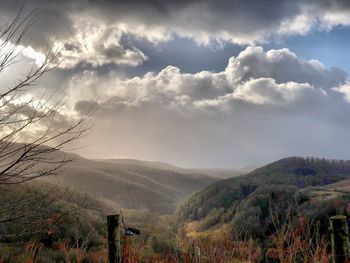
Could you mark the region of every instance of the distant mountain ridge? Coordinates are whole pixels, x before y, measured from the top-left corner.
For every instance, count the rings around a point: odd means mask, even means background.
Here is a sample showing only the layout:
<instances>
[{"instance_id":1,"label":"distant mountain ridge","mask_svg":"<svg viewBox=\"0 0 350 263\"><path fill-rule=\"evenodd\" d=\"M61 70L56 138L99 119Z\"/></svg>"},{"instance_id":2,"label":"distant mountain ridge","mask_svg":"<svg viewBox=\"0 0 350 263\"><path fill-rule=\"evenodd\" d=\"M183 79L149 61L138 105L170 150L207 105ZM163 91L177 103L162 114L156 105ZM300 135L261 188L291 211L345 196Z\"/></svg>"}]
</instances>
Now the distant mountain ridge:
<instances>
[{"instance_id":1,"label":"distant mountain ridge","mask_svg":"<svg viewBox=\"0 0 350 263\"><path fill-rule=\"evenodd\" d=\"M111 159L92 159L95 161L102 162L106 162L119 164L126 165L139 165L151 167L155 168L166 169L171 170L180 169L180 168L174 165L168 163L155 161L148 161L136 159L122 158L115 158Z\"/></svg>"},{"instance_id":2,"label":"distant mountain ridge","mask_svg":"<svg viewBox=\"0 0 350 263\"><path fill-rule=\"evenodd\" d=\"M206 169L200 168L185 168L164 162L153 161L149 161L134 159L93 159L96 161L103 162L107 162L125 165L128 164L145 166L149 167L169 170L178 171L182 173L196 173L205 174L209 176L221 179L226 178L242 175L253 170L259 166L253 166L245 167L241 169L219 168L210 168Z\"/></svg>"},{"instance_id":3,"label":"distant mountain ridge","mask_svg":"<svg viewBox=\"0 0 350 263\"><path fill-rule=\"evenodd\" d=\"M178 203L186 198L193 193L226 176L238 176L238 171L225 171L225 176L222 177L217 171L212 171L183 169L166 163L142 161L138 160L124 159L90 160L75 154L67 154L73 157L74 161L66 165L59 176L42 178L45 182L54 183L68 187L73 191L89 194L92 197L104 202L112 204L121 208L142 209L163 214L169 214L174 212ZM58 155L63 155L63 152L59 152Z\"/></svg>"}]
</instances>

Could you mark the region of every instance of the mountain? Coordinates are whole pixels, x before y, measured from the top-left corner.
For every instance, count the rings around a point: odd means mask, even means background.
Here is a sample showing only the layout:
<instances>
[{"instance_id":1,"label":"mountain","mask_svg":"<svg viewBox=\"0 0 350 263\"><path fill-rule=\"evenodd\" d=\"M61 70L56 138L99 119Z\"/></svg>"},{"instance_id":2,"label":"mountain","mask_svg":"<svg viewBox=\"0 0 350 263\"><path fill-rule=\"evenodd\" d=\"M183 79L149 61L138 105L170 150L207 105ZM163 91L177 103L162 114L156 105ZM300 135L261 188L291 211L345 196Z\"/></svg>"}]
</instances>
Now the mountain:
<instances>
[{"instance_id":1,"label":"mountain","mask_svg":"<svg viewBox=\"0 0 350 263\"><path fill-rule=\"evenodd\" d=\"M67 154L73 157L74 161L66 165L59 176L41 178L46 182L57 184L68 187L73 191L81 193L85 193L107 204L122 208L135 209L143 209L162 214L169 214L174 212L177 204L195 192L222 178L218 171L214 170L198 170L184 169L168 164L163 163L124 159L100 160L91 160L80 157L82 156ZM238 171L226 171L222 173L226 176L236 176ZM64 155L61 151L58 155Z\"/></svg>"},{"instance_id":2,"label":"mountain","mask_svg":"<svg viewBox=\"0 0 350 263\"><path fill-rule=\"evenodd\" d=\"M202 231L229 225L230 231L236 233L245 229L245 231L266 237L271 226L271 207L283 214L292 211L296 213L302 212L310 217L319 217L321 212L326 220L326 214L334 213L333 201L337 198L341 205L349 198L342 193L328 189L327 185L334 187L334 183L350 179L350 161L342 161L311 158L290 157L277 161L255 170L245 175L218 181L191 196L178 211L178 219L180 224L191 222L197 224L197 230Z\"/></svg>"},{"instance_id":3,"label":"mountain","mask_svg":"<svg viewBox=\"0 0 350 263\"><path fill-rule=\"evenodd\" d=\"M210 168L206 169L196 168L184 168L173 165L168 163L152 161L148 161L132 159L96 159L96 161L104 162L108 162L118 164L127 165L125 164L134 165L139 165L151 168L158 168L160 169L176 171L180 173L193 174L202 174L207 175L210 177L221 179L238 176L244 174L253 170L255 170L251 168L253 167L257 168L257 166L245 167L241 169L217 168Z\"/></svg>"}]
</instances>

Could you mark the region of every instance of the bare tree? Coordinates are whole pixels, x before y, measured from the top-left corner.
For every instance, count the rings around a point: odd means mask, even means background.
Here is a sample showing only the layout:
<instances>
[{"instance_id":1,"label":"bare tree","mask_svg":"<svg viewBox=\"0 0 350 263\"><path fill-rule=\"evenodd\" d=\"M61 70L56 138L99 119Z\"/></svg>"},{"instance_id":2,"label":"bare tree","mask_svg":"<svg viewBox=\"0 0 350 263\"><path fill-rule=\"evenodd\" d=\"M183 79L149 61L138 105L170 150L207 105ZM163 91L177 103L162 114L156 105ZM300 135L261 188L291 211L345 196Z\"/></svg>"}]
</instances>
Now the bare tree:
<instances>
[{"instance_id":1,"label":"bare tree","mask_svg":"<svg viewBox=\"0 0 350 263\"><path fill-rule=\"evenodd\" d=\"M28 194L21 197L13 193L27 182L40 177L60 174L64 165L73 160L68 155L64 155L58 152L64 147L79 138L88 128L85 122L87 115L75 121L67 121L60 112L65 103L64 95L57 99L58 94L52 91L50 95L45 94L39 99L27 99L28 94L43 75L55 68L55 62L58 54L57 50L53 50L53 45L48 45L44 60L39 64L30 65L27 72L21 72L22 78L18 80L10 87L0 87L0 193L3 199L0 204L0 241L17 240L22 237L41 231L44 222L49 223L51 210L50 205L61 198L63 193L56 187L42 191L31 189ZM22 50L18 47L23 45L24 37L33 23L33 13L24 16L23 5L16 17L8 24L3 26L0 33L0 74L14 66L18 62ZM15 230L11 230L10 225L16 224Z\"/></svg>"}]
</instances>

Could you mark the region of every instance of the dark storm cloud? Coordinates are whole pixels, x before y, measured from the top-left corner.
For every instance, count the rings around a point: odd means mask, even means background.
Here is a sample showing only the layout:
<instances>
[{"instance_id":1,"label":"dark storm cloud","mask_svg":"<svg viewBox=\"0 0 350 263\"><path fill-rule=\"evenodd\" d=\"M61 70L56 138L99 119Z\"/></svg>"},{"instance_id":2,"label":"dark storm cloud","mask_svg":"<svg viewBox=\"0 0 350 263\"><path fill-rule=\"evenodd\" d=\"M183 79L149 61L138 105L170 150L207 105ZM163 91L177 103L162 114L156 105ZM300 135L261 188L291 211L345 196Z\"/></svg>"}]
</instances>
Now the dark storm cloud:
<instances>
[{"instance_id":1,"label":"dark storm cloud","mask_svg":"<svg viewBox=\"0 0 350 263\"><path fill-rule=\"evenodd\" d=\"M27 1L21 1L17 0L13 1L9 0L2 0L0 3L0 14L1 12L0 20L2 25L11 21L18 13L24 3L24 10L22 14L23 17L29 14L31 11L36 10L33 17L34 19L35 26L32 26L29 33L31 44L36 47L46 47L47 44L50 37L59 39L67 37L74 33L71 17L69 17L74 6L71 1L40 1L35 0Z\"/></svg>"},{"instance_id":2,"label":"dark storm cloud","mask_svg":"<svg viewBox=\"0 0 350 263\"><path fill-rule=\"evenodd\" d=\"M26 11L37 9L35 28L32 29L32 43L36 46L43 45L49 36L58 39L64 39L76 33L76 29L74 25L78 19L96 20L109 25L121 23L126 26L125 30L155 40L163 40L169 37L168 33L175 33L195 38L201 41L207 41L211 38L217 38L240 43L249 43L263 41L282 35L307 33L314 26L320 28L331 27L338 24L346 24L350 22L347 18L341 15L350 7L349 1L314 0L310 1L269 0L265 1L241 0L224 0L218 1L214 0L170 1L146 1L134 0L128 1L66 0L57 1L35 0L26 0ZM14 16L23 2L19 0L1 0L1 15L3 21Z\"/></svg>"}]
</instances>

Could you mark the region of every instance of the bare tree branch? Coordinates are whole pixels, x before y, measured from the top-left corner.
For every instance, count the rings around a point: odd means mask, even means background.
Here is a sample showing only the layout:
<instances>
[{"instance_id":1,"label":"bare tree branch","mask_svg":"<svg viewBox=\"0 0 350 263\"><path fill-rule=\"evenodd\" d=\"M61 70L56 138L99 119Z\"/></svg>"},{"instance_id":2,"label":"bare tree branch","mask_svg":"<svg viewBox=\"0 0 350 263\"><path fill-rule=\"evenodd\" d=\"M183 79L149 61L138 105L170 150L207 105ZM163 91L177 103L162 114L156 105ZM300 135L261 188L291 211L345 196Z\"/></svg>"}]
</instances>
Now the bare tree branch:
<instances>
[{"instance_id":1,"label":"bare tree branch","mask_svg":"<svg viewBox=\"0 0 350 263\"><path fill-rule=\"evenodd\" d=\"M55 92L51 92L48 97L45 92L41 98L26 99L30 90L34 87L42 76L55 68L55 64L59 51L53 49L53 44L49 44L45 53L45 59L39 65L35 64L29 67L28 71L22 74L22 78L15 81L11 87L0 87L0 188L3 194L0 206L0 240L11 242L33 235L41 231L59 217L52 209L52 204L61 200L64 193L56 187L45 191L32 191L18 198L12 194L20 188L24 183L40 177L56 175L62 172L64 165L72 161L72 156L60 152L63 148L81 137L89 128L86 121L90 112L74 121L67 120L61 111L66 102L65 96L60 96ZM10 23L3 26L0 35L0 74L9 69L18 62L18 58L23 50L23 40L29 28L33 25L34 11L26 15L23 14L24 6L23 4L18 13ZM7 200L4 193L8 194Z\"/></svg>"}]
</instances>

